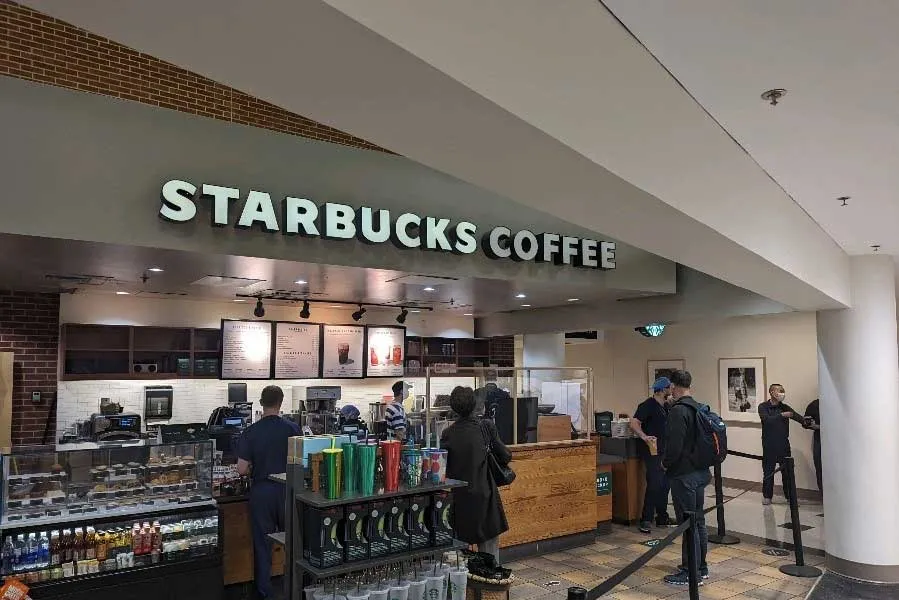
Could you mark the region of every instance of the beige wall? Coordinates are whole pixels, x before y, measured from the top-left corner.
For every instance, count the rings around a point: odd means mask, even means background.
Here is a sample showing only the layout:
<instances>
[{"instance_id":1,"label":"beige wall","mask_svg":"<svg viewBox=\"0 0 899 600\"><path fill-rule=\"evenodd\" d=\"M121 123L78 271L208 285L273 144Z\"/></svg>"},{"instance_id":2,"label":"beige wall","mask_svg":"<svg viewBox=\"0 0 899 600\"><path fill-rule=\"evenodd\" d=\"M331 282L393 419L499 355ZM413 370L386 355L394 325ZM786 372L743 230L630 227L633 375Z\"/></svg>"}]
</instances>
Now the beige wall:
<instances>
[{"instance_id":1,"label":"beige wall","mask_svg":"<svg viewBox=\"0 0 899 600\"><path fill-rule=\"evenodd\" d=\"M787 403L801 413L817 395L817 349L815 313L787 313L776 315L732 318L727 320L695 322L669 326L660 338L644 338L631 329L606 330L603 342L566 346L566 365L594 367L595 409L632 414L638 402L647 397L647 360L684 359L694 379L694 394L698 401L709 404L716 410L718 405L718 358L766 356L767 383L782 383L787 389ZM791 441L797 464L797 486L807 489L816 489L811 450L811 434L794 423L791 427ZM761 427L754 423L729 423L729 446L733 449L755 454L761 454ZM761 463L730 456L724 464L724 476L753 481L761 481Z\"/></svg>"}]
</instances>

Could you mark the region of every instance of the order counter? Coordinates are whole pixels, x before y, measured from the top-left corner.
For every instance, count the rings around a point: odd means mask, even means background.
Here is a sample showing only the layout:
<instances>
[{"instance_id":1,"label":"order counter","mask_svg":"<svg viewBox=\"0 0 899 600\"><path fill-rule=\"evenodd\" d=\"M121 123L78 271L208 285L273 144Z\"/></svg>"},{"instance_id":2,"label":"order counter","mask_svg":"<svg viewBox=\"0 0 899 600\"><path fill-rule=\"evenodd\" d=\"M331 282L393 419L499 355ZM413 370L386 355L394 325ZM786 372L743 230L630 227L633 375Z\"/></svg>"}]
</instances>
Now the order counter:
<instances>
[{"instance_id":1,"label":"order counter","mask_svg":"<svg viewBox=\"0 0 899 600\"><path fill-rule=\"evenodd\" d=\"M524 555L539 549L549 549L555 543L557 547L579 545L592 542L597 526L596 464L597 456L596 442L592 440L566 440L561 441L521 444L509 447L513 457L511 465L517 476L513 484L499 489L510 529L499 538L501 548L519 547Z\"/></svg>"},{"instance_id":2,"label":"order counter","mask_svg":"<svg viewBox=\"0 0 899 600\"><path fill-rule=\"evenodd\" d=\"M224 580L225 585L246 583L254 580L254 559L250 513L249 508L249 494L239 496L225 496L217 498L222 535L221 543ZM281 576L284 571L284 547L274 543L272 551L272 576Z\"/></svg>"}]
</instances>

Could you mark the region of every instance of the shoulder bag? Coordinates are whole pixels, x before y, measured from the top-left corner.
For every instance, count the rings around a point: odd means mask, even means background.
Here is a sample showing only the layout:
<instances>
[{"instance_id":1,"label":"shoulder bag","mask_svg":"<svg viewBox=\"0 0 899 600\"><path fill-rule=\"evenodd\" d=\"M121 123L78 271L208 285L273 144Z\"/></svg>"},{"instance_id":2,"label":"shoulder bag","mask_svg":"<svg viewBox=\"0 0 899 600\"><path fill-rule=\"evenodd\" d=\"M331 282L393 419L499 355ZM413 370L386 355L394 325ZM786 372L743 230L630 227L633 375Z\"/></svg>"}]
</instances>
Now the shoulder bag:
<instances>
[{"instance_id":1,"label":"shoulder bag","mask_svg":"<svg viewBox=\"0 0 899 600\"><path fill-rule=\"evenodd\" d=\"M486 430L486 426L483 420L479 424L485 446L487 466L490 474L497 486L506 486L511 484L516 478L516 474L508 465L502 466L494 455L491 441L491 437Z\"/></svg>"}]
</instances>

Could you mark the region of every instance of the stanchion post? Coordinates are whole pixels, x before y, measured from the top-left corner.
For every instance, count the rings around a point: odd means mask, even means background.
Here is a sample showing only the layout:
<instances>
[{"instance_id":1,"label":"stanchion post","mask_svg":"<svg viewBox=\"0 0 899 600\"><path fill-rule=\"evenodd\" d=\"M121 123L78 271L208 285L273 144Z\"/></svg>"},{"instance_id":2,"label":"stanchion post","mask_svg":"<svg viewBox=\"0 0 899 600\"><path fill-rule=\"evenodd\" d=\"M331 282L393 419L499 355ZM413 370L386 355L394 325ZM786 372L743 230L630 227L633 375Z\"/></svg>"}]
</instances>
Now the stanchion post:
<instances>
[{"instance_id":1,"label":"stanchion post","mask_svg":"<svg viewBox=\"0 0 899 600\"><path fill-rule=\"evenodd\" d=\"M782 465L785 478L785 484L788 489L791 515L795 561L796 565L782 565L779 570L785 574L796 577L813 578L821 575L822 571L816 567L805 565L801 534L801 526L798 506L797 489L795 479L795 461L791 455L783 460Z\"/></svg>"},{"instance_id":2,"label":"stanchion post","mask_svg":"<svg viewBox=\"0 0 899 600\"><path fill-rule=\"evenodd\" d=\"M689 596L690 600L699 600L699 583L700 579L699 568L699 556L697 556L698 539L697 516L694 512L687 512L684 516L684 520L689 520L690 524L683 534L687 549L687 565L689 580Z\"/></svg>"},{"instance_id":3,"label":"stanchion post","mask_svg":"<svg viewBox=\"0 0 899 600\"><path fill-rule=\"evenodd\" d=\"M717 533L708 536L708 541L712 543L723 545L732 545L739 544L741 540L737 536L726 534L723 493L723 483L721 466L720 463L714 465L714 477L716 508L717 522Z\"/></svg>"},{"instance_id":4,"label":"stanchion post","mask_svg":"<svg viewBox=\"0 0 899 600\"><path fill-rule=\"evenodd\" d=\"M573 586L568 588L567 600L586 600L588 591L582 587Z\"/></svg>"}]
</instances>

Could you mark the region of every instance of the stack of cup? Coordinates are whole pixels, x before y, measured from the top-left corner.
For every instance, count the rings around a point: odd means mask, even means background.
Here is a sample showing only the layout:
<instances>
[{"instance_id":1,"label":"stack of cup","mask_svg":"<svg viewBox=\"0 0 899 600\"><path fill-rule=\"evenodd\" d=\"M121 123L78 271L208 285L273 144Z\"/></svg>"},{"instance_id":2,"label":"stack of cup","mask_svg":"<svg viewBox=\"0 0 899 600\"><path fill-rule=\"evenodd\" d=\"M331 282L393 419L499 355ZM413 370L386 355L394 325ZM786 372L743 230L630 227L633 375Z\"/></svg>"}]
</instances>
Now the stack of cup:
<instances>
[{"instance_id":1,"label":"stack of cup","mask_svg":"<svg viewBox=\"0 0 899 600\"><path fill-rule=\"evenodd\" d=\"M375 479L377 456L377 443L371 444L366 443L361 445L357 448L358 458L359 492L364 495L371 495L375 493Z\"/></svg>"},{"instance_id":2,"label":"stack of cup","mask_svg":"<svg viewBox=\"0 0 899 600\"><path fill-rule=\"evenodd\" d=\"M343 479L344 489L347 494L356 493L359 480L358 474L359 464L359 446L356 442L342 443L343 457Z\"/></svg>"},{"instance_id":3,"label":"stack of cup","mask_svg":"<svg viewBox=\"0 0 899 600\"><path fill-rule=\"evenodd\" d=\"M323 449L323 458L322 465L325 481L325 494L328 499L339 499L342 495L342 460L343 450L334 448Z\"/></svg>"}]
</instances>

